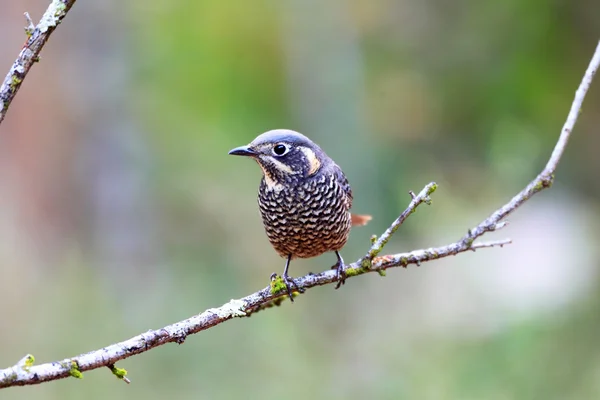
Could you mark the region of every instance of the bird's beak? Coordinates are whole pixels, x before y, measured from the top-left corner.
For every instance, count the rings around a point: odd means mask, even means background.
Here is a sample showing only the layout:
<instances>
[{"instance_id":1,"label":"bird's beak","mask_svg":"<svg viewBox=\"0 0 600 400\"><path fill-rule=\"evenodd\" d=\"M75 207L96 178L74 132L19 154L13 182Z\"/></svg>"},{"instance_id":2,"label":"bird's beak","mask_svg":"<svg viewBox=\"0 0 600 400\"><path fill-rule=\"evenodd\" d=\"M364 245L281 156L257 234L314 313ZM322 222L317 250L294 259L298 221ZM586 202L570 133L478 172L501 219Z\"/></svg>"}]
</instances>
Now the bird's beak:
<instances>
[{"instance_id":1,"label":"bird's beak","mask_svg":"<svg viewBox=\"0 0 600 400\"><path fill-rule=\"evenodd\" d=\"M228 155L248 156L254 156L258 154L255 150L252 149L248 146L240 146L229 151Z\"/></svg>"}]
</instances>

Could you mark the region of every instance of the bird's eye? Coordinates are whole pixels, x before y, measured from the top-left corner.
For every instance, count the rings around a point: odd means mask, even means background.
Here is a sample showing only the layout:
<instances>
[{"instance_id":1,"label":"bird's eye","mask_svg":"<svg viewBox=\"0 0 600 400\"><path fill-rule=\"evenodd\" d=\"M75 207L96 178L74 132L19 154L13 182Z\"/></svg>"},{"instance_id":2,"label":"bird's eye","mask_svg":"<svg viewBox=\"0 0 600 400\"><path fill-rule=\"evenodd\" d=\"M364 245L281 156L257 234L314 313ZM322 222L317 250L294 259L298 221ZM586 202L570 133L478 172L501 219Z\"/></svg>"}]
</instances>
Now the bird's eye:
<instances>
[{"instance_id":1,"label":"bird's eye","mask_svg":"<svg viewBox=\"0 0 600 400\"><path fill-rule=\"evenodd\" d=\"M273 148L273 153L277 156L282 156L288 152L289 151L289 147L287 145L280 143L278 144L276 144Z\"/></svg>"}]
</instances>

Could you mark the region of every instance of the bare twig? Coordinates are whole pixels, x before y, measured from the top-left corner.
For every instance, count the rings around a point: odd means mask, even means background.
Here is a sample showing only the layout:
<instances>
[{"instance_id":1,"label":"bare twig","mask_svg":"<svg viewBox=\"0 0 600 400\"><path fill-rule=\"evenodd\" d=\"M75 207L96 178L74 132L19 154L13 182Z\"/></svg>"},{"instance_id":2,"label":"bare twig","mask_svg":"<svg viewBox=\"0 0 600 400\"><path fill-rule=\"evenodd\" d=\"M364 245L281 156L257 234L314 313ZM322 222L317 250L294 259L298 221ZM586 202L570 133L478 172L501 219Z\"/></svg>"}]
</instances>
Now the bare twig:
<instances>
[{"instance_id":1,"label":"bare twig","mask_svg":"<svg viewBox=\"0 0 600 400\"><path fill-rule=\"evenodd\" d=\"M498 240L496 241L478 242L474 243L471 247L471 250L475 250L480 248L497 247L503 247L504 245L511 244L512 240L507 238L507 239Z\"/></svg>"},{"instance_id":2,"label":"bare twig","mask_svg":"<svg viewBox=\"0 0 600 400\"><path fill-rule=\"evenodd\" d=\"M249 316L255 312L282 301L287 295L279 278L272 281L270 286L243 298L232 300L217 308L209 309L195 316L157 330L152 330L122 342L71 358L32 367L33 356L26 356L14 366L0 371L0 388L14 386L30 385L71 376L81 378L82 372L107 366L115 376L128 382L125 370L115 367L115 363L121 360L171 342L182 344L187 336L210 328L233 318ZM490 242L473 242L478 238L488 232L500 229L507 224L501 220L530 198L534 194L551 185L554 172L563 152L576 120L584 98L594 75L600 64L600 42L577 92L569 115L549 162L541 173L523 190L485 220L470 231L460 241L445 246L376 257L392 235L410 214L423 202L429 202L429 196L436 188L435 183L430 183L416 196L411 192L412 200L407 208L393 224L375 241L366 256L349 265L346 272L348 278L372 272L383 274L387 268L408 266L482 248L502 246L511 243L508 239ZM295 283L302 288L307 289L336 282L336 271L328 270L317 274L311 274L295 279Z\"/></svg>"},{"instance_id":3,"label":"bare twig","mask_svg":"<svg viewBox=\"0 0 600 400\"><path fill-rule=\"evenodd\" d=\"M458 249L464 249L472 246L474 240L488 232L498 229L501 220L515 210L535 194L552 185L555 171L565 149L581 109L585 96L600 65L600 43L599 43L577 90L570 110L558 140L555 146L550 158L542 172L521 191L516 195L507 203L497 210L485 220L474 228L469 231L458 244Z\"/></svg>"},{"instance_id":4,"label":"bare twig","mask_svg":"<svg viewBox=\"0 0 600 400\"><path fill-rule=\"evenodd\" d=\"M11 103L14 98L27 74L34 63L39 60L39 55L42 49L57 26L64 18L76 0L53 0L42 17L38 25L34 27L28 13L24 13L27 23L25 30L27 34L28 38L24 46L5 78L0 88L0 122L1 124Z\"/></svg>"},{"instance_id":5,"label":"bare twig","mask_svg":"<svg viewBox=\"0 0 600 400\"><path fill-rule=\"evenodd\" d=\"M375 256L376 257L387 243L390 238L416 208L419 205L424 202L428 204L431 202L429 196L437 189L437 185L435 182L431 182L416 196L412 191L408 192L411 196L412 200L408 207L392 224L373 244L368 252L365 256L362 261L365 266L368 266Z\"/></svg>"}]
</instances>

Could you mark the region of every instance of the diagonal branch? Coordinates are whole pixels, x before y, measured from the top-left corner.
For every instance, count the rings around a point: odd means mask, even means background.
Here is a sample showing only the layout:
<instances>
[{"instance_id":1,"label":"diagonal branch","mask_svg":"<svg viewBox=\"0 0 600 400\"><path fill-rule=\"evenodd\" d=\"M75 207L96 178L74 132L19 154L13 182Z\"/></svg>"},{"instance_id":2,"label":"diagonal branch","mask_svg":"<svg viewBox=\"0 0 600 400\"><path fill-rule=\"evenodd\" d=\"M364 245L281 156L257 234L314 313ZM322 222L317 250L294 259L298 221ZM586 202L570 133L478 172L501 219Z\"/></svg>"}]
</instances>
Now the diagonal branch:
<instances>
[{"instance_id":1,"label":"diagonal branch","mask_svg":"<svg viewBox=\"0 0 600 400\"><path fill-rule=\"evenodd\" d=\"M118 378L126 379L122 369L115 368L114 364L118 361L171 342L182 344L188 336L207 329L236 317L247 317L255 312L274 305L278 305L287 298L287 293L279 277L268 286L259 291L240 299L234 299L217 308L209 309L198 315L157 330L152 330L115 344L75 357L36 366L26 363L22 360L33 360L31 355L26 356L14 366L0 371L0 388L36 384L71 376L81 378L82 372L108 366ZM478 248L502 246L511 242L506 240L503 241L475 244L468 249L458 249L458 243L436 248L432 248L378 257L374 258L370 268L361 267L361 260L348 265L346 272L348 278L371 272L377 272L383 275L385 270L394 267L405 267L410 264L417 264L453 255ZM304 289L330 284L337 282L336 271L328 270L317 274L311 274L295 279L295 283ZM413 200L402 215L408 216L415 211L418 205L429 200L429 195L436 186L435 183L430 183ZM115 373L115 369L120 370L122 375ZM396 220L392 226L398 225Z\"/></svg>"},{"instance_id":2,"label":"diagonal branch","mask_svg":"<svg viewBox=\"0 0 600 400\"><path fill-rule=\"evenodd\" d=\"M29 39L27 40L0 87L0 124L2 122L10 105L17 93L22 83L33 64L39 60L39 54L51 35L58 25L64 18L76 0L53 0L42 17L38 25L34 26L27 12L25 15L28 25L25 29Z\"/></svg>"}]
</instances>

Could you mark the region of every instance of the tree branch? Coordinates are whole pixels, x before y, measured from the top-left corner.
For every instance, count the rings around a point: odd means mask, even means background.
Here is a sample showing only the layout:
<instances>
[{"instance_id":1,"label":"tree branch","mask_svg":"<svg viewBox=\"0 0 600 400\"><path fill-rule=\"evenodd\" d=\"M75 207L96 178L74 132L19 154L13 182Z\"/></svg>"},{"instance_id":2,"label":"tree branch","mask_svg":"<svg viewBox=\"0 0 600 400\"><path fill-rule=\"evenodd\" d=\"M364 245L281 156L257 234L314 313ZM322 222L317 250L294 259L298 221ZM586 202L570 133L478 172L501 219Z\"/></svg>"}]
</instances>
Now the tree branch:
<instances>
[{"instance_id":1,"label":"tree branch","mask_svg":"<svg viewBox=\"0 0 600 400\"><path fill-rule=\"evenodd\" d=\"M118 361L171 342L182 344L188 336L237 317L247 317L258 311L281 303L288 296L280 277L272 279L270 286L240 299L235 299L217 308L209 309L200 314L157 330L152 330L121 342L71 358L35 366L33 356L27 355L13 366L0 371L0 388L30 385L72 376L80 379L83 372L102 367L108 367L115 376L127 382L127 371L114 366ZM408 266L482 248L501 246L511 243L508 239L489 242L474 242L485 233L503 228L507 224L503 219L539 191L551 186L556 168L565 148L580 111L582 103L600 63L600 42L577 92L563 129L547 165L537 177L508 202L471 230L459 241L441 247L416 250L405 253L378 256L389 239L410 214L421 204L430 202L429 197L438 186L431 182L417 195L411 194L412 200L407 208L379 238L374 240L370 249L364 257L349 265L346 271L348 278L374 272L383 275L388 268ZM74 0L54 0L24 48L0 90L0 123L20 83L51 32L68 11ZM336 282L336 273L332 269L316 274L311 274L295 279L295 284L304 289ZM5 86L13 84L12 75L21 81L13 88L9 88L8 104L4 96ZM50 17L54 23L45 23ZM53 6L55 11L50 11Z\"/></svg>"},{"instance_id":2,"label":"tree branch","mask_svg":"<svg viewBox=\"0 0 600 400\"><path fill-rule=\"evenodd\" d=\"M1 124L11 103L25 78L33 64L38 61L40 52L52 33L64 18L76 0L53 0L42 17L38 25L34 26L29 15L25 12L25 17L27 21L28 25L25 29L28 39L22 49L5 78L0 88L0 122Z\"/></svg>"},{"instance_id":3,"label":"tree branch","mask_svg":"<svg viewBox=\"0 0 600 400\"><path fill-rule=\"evenodd\" d=\"M218 308L209 309L198 315L157 330L151 330L127 340L79 356L37 366L33 366L33 356L27 355L14 366L0 371L0 388L35 384L71 376L81 378L83 372L102 367L109 367L118 378L125 379L126 371L113 367L117 361L139 354L164 344L173 342L182 344L189 335L202 331L236 317L247 317L258 311L279 304L288 297L282 279L278 276L266 288L240 299L234 299ZM362 267L360 260L347 266L346 272L348 278L371 272L377 272L383 275L386 269L394 267L405 267L410 264L417 264L479 248L498 246L510 243L509 239L503 241L475 244L467 248L460 248L458 243L436 248L432 248L378 257L374 258L369 268ZM414 212L419 205L425 202L430 202L429 196L438 186L434 183L430 183L413 199L407 208L401 215L372 247L380 250L391 235L410 214ZM298 287L305 289L337 282L336 271L328 270L317 274L309 274L294 280ZM114 371L119 370L120 374Z\"/></svg>"}]
</instances>

